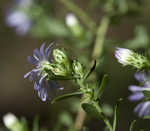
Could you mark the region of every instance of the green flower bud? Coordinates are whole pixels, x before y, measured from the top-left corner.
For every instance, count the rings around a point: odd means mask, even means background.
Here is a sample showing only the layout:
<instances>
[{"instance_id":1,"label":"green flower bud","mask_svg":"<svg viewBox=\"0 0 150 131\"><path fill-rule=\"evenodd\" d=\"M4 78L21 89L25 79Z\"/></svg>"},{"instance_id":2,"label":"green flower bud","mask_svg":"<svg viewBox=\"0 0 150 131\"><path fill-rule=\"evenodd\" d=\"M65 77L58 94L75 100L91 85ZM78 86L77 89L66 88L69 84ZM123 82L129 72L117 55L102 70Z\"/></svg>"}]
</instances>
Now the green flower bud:
<instances>
[{"instance_id":1,"label":"green flower bud","mask_svg":"<svg viewBox=\"0 0 150 131\"><path fill-rule=\"evenodd\" d=\"M63 63L69 62L69 60L66 54L62 51L58 49L54 49L53 51L53 55L55 62L60 64Z\"/></svg>"},{"instance_id":2,"label":"green flower bud","mask_svg":"<svg viewBox=\"0 0 150 131\"><path fill-rule=\"evenodd\" d=\"M83 72L83 67L80 62L79 62L75 60L74 60L72 65L74 73L82 78L83 78L84 73Z\"/></svg>"},{"instance_id":3,"label":"green flower bud","mask_svg":"<svg viewBox=\"0 0 150 131\"><path fill-rule=\"evenodd\" d=\"M68 76L68 73L65 67L61 65L57 64L51 64L51 66L49 67L54 75L59 76L64 76L62 77Z\"/></svg>"}]
</instances>

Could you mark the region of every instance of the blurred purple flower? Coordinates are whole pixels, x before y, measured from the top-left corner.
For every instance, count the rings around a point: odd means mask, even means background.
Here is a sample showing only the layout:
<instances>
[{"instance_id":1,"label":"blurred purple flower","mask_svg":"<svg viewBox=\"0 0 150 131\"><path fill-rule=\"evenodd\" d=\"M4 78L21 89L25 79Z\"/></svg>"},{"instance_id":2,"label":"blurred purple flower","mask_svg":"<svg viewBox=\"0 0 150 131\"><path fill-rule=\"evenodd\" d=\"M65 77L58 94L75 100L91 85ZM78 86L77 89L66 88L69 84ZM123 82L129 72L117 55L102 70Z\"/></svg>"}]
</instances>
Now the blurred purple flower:
<instances>
[{"instance_id":1,"label":"blurred purple flower","mask_svg":"<svg viewBox=\"0 0 150 131\"><path fill-rule=\"evenodd\" d=\"M32 22L29 18L24 12L20 11L11 11L13 12L9 12L6 19L6 24L11 27L14 27L15 28L17 33L22 35L26 34L29 30L32 24Z\"/></svg>"},{"instance_id":2,"label":"blurred purple flower","mask_svg":"<svg viewBox=\"0 0 150 131\"><path fill-rule=\"evenodd\" d=\"M143 86L139 86L133 85L129 86L129 89L132 93L132 95L131 95L127 98L131 101L137 101L144 100L145 97L142 91L150 91L150 86L147 78L149 74L148 72L147 74L143 72L139 72L135 73L135 77L137 81L138 80L141 84L142 83ZM150 115L150 101L147 101L143 102L143 101L137 105L134 110L134 112L138 113L138 116L141 117L145 116L146 115Z\"/></svg>"},{"instance_id":3,"label":"blurred purple flower","mask_svg":"<svg viewBox=\"0 0 150 131\"><path fill-rule=\"evenodd\" d=\"M55 93L56 89L61 90L63 89L61 87L60 89L58 85L55 81L49 80L47 80L48 74L45 70L52 60L50 57L51 52L51 48L52 44L50 44L45 50L45 44L42 44L40 48L40 51L37 49L36 48L33 52L33 57L29 56L28 57L28 61L32 64L36 66L36 68L25 74L24 77L25 78L29 77L29 78L31 81L35 79L36 80L34 85L34 89L37 91L39 96L42 100L42 101L46 101L49 95L48 91L50 90L51 92ZM55 86L55 88L52 87Z\"/></svg>"},{"instance_id":4,"label":"blurred purple flower","mask_svg":"<svg viewBox=\"0 0 150 131\"><path fill-rule=\"evenodd\" d=\"M23 8L27 8L32 5L33 1L34 0L15 0L15 2L18 6Z\"/></svg>"}]
</instances>

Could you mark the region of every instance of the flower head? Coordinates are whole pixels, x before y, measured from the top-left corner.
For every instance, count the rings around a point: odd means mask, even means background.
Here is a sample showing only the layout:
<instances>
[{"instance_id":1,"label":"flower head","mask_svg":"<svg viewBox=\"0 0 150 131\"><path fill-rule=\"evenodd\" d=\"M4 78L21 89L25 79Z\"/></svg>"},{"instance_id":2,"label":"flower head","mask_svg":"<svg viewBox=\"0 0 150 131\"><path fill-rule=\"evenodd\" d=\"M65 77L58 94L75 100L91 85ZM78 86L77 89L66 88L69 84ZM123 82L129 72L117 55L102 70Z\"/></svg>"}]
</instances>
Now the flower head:
<instances>
[{"instance_id":1,"label":"flower head","mask_svg":"<svg viewBox=\"0 0 150 131\"><path fill-rule=\"evenodd\" d=\"M78 21L75 15L71 13L69 13L66 17L66 24L69 26L73 26L77 24L78 22Z\"/></svg>"},{"instance_id":2,"label":"flower head","mask_svg":"<svg viewBox=\"0 0 150 131\"><path fill-rule=\"evenodd\" d=\"M142 117L146 115L150 115L150 101L145 101L143 102L142 100L146 99L145 98L143 91L150 91L150 85L149 85L147 73L141 72L137 72L136 74L135 72L135 77L140 83L141 81L142 86L131 85L129 88L129 89L132 93L132 95L131 95L127 98L131 101L142 101L142 102L137 105L134 110L134 112L138 113L139 117Z\"/></svg>"},{"instance_id":3,"label":"flower head","mask_svg":"<svg viewBox=\"0 0 150 131\"><path fill-rule=\"evenodd\" d=\"M150 67L150 63L147 57L146 57L142 55L138 54L131 50L123 48L117 48L115 52L115 57L117 58L118 62L125 66L129 65L130 66L134 67L140 70L147 69L149 69Z\"/></svg>"},{"instance_id":4,"label":"flower head","mask_svg":"<svg viewBox=\"0 0 150 131\"><path fill-rule=\"evenodd\" d=\"M117 48L115 52L115 57L117 58L118 62L124 65L125 66L130 64L129 60L130 58L133 54L133 52L131 50L122 48Z\"/></svg>"},{"instance_id":5,"label":"flower head","mask_svg":"<svg viewBox=\"0 0 150 131\"><path fill-rule=\"evenodd\" d=\"M33 52L33 57L29 56L28 57L28 61L32 64L36 66L37 67L33 69L29 72L24 75L24 78L30 77L29 78L31 81L35 79L36 80L34 85L34 89L37 91L39 96L42 100L42 101L46 101L46 99L47 99L49 95L48 90L52 90L52 85L54 86L55 84L56 89L60 89L61 90L56 83L56 82L53 81L48 79L50 76L51 72L49 68L52 61L52 58L50 56L51 52L51 48L52 44L50 44L45 50L45 44L42 44L40 48L40 52L38 49L35 49Z\"/></svg>"}]
</instances>

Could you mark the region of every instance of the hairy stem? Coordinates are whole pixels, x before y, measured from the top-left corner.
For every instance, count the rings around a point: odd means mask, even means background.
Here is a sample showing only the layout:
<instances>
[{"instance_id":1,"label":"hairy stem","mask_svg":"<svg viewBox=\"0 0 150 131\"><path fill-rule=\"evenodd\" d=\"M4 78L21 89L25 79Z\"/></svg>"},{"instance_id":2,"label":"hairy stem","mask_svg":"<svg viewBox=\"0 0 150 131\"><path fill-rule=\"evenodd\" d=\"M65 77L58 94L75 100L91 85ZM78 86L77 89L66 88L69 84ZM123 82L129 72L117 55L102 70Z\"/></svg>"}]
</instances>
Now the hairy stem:
<instances>
[{"instance_id":1,"label":"hairy stem","mask_svg":"<svg viewBox=\"0 0 150 131\"><path fill-rule=\"evenodd\" d=\"M109 17L105 16L102 18L102 19L100 24L97 30L97 35L96 40L93 51L92 55L93 59L96 59L101 56L103 48L104 40L106 35L107 29L108 31L109 21L110 21ZM85 117L86 115L81 106L80 106L77 116L75 124L75 128L78 130L81 130L82 126L84 122ZM105 121L106 125L110 125L109 126L111 125L107 122L109 121ZM84 103L88 103L88 101L84 101ZM81 105L83 103L82 101ZM85 97L84 95L83 97Z\"/></svg>"},{"instance_id":2,"label":"hairy stem","mask_svg":"<svg viewBox=\"0 0 150 131\"><path fill-rule=\"evenodd\" d=\"M113 129L107 117L105 116L104 115L102 119L104 120L104 121L106 125L109 129L111 131L113 131ZM102 111L97 102L93 101L93 104L99 113L101 114Z\"/></svg>"},{"instance_id":3,"label":"hairy stem","mask_svg":"<svg viewBox=\"0 0 150 131\"><path fill-rule=\"evenodd\" d=\"M94 21L80 8L75 4L71 1L73 0L60 0L64 5L65 6L74 13L81 19L79 20L83 20L82 21L92 32L95 31L96 27L96 25Z\"/></svg>"}]
</instances>

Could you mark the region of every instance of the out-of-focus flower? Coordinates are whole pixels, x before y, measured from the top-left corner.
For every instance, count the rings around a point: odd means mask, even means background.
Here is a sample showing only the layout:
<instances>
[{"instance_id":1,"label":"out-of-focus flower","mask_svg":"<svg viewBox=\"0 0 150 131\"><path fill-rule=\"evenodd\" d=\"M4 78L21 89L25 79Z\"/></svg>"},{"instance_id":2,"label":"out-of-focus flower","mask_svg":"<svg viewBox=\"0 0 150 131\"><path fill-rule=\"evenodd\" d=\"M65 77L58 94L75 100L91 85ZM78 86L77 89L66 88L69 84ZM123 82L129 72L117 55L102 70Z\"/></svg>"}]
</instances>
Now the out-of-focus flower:
<instances>
[{"instance_id":1,"label":"out-of-focus flower","mask_svg":"<svg viewBox=\"0 0 150 131\"><path fill-rule=\"evenodd\" d=\"M15 0L15 3L21 8L27 8L32 5L33 1L34 0Z\"/></svg>"},{"instance_id":2,"label":"out-of-focus flower","mask_svg":"<svg viewBox=\"0 0 150 131\"><path fill-rule=\"evenodd\" d=\"M150 115L150 101L145 101L147 102L142 102L137 105L134 110L134 112L137 112L140 118L141 117L142 117Z\"/></svg>"},{"instance_id":3,"label":"out-of-focus flower","mask_svg":"<svg viewBox=\"0 0 150 131\"><path fill-rule=\"evenodd\" d=\"M123 48L117 48L115 52L115 57L117 58L118 62L125 66L130 65L128 66L132 66L140 70L145 69L150 69L150 63L147 57L144 56L136 53L131 50Z\"/></svg>"},{"instance_id":4,"label":"out-of-focus flower","mask_svg":"<svg viewBox=\"0 0 150 131\"><path fill-rule=\"evenodd\" d=\"M17 121L18 123L18 121L17 117L13 114L11 113L6 114L3 118L3 121L6 127L9 128L15 124Z\"/></svg>"},{"instance_id":5,"label":"out-of-focus flower","mask_svg":"<svg viewBox=\"0 0 150 131\"><path fill-rule=\"evenodd\" d=\"M150 91L150 85L148 79L148 75L150 75L143 72L137 72L136 74L135 72L135 77L140 83L141 81L142 86L131 85L129 88L129 89L132 93L132 95L131 95L127 98L131 101L140 101L141 99L142 102L137 105L134 110L134 112L138 113L138 116L141 117L148 115L150 115L150 101L143 101L142 100L144 100L145 96L144 97L143 91Z\"/></svg>"},{"instance_id":6,"label":"out-of-focus flower","mask_svg":"<svg viewBox=\"0 0 150 131\"><path fill-rule=\"evenodd\" d=\"M75 15L71 13L69 13L66 17L66 24L69 26L73 26L79 23L78 22L78 21Z\"/></svg>"},{"instance_id":7,"label":"out-of-focus flower","mask_svg":"<svg viewBox=\"0 0 150 131\"><path fill-rule=\"evenodd\" d=\"M51 86L55 86L58 89L62 90L61 89L63 88L59 88L57 84L55 84L57 83L51 80L48 80L48 78L51 73L50 68L49 69L50 65L51 61L52 63L52 58L50 58L51 50L51 48L52 44L50 44L45 50L45 44L42 44L40 48L40 52L38 49L35 49L33 53L33 57L29 56L28 59L28 61L32 64L36 66L36 68L25 74L24 77L25 78L29 77L29 78L31 81L35 79L36 79L34 86L34 89L39 92L38 93L39 97L43 100L41 101L46 101L46 99L47 99L49 95L48 90L53 90L56 88L53 89L52 88Z\"/></svg>"},{"instance_id":8,"label":"out-of-focus flower","mask_svg":"<svg viewBox=\"0 0 150 131\"><path fill-rule=\"evenodd\" d=\"M14 27L15 28L17 33L22 35L26 34L29 30L32 24L32 22L26 14L22 11L11 11L13 12L9 12L7 17L6 20L6 24L11 27Z\"/></svg>"},{"instance_id":9,"label":"out-of-focus flower","mask_svg":"<svg viewBox=\"0 0 150 131\"><path fill-rule=\"evenodd\" d=\"M70 29L72 33L75 37L81 37L83 35L84 31L77 18L74 14L70 13L68 15L67 13L66 20L66 24Z\"/></svg>"}]
</instances>

